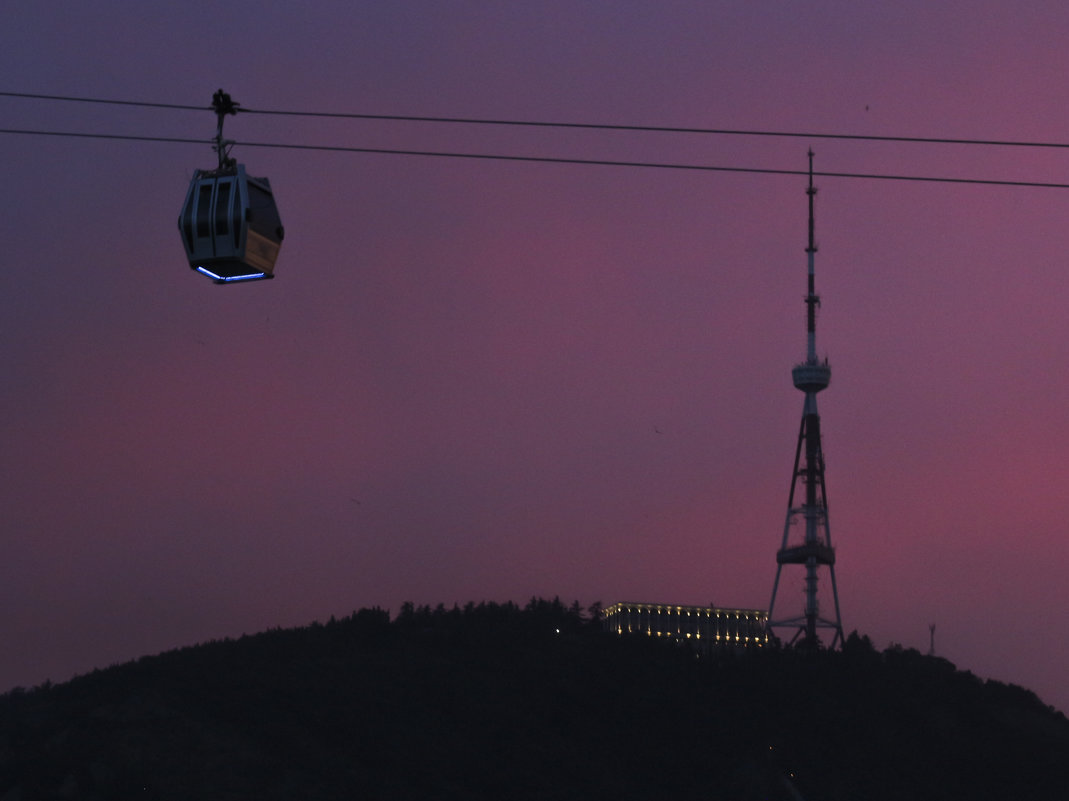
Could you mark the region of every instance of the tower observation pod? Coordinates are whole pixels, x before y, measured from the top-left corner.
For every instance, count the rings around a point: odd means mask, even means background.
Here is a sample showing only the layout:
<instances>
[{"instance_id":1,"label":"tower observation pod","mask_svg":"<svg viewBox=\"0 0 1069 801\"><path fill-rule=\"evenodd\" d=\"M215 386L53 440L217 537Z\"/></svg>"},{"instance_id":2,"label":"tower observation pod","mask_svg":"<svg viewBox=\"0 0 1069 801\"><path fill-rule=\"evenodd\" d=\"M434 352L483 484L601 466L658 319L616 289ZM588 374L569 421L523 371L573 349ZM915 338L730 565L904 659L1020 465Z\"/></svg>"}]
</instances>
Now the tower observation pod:
<instances>
[{"instance_id":1,"label":"tower observation pod","mask_svg":"<svg viewBox=\"0 0 1069 801\"><path fill-rule=\"evenodd\" d=\"M219 284L272 278L284 231L268 179L248 176L245 167L227 156L231 143L222 139L223 121L226 115L236 113L237 105L220 89L213 97L213 107L218 117L218 127L214 146L219 158L217 169L195 171L178 219L178 225L190 267Z\"/></svg>"},{"instance_id":2,"label":"tower observation pod","mask_svg":"<svg viewBox=\"0 0 1069 801\"><path fill-rule=\"evenodd\" d=\"M814 647L821 646L819 629L828 629L832 634L830 648L842 645L843 635L835 575L835 552L831 544L819 416L817 408L817 393L829 387L831 371L827 360L819 360L816 353L815 338L816 309L821 301L815 292L814 271L815 252L814 217L813 154L810 150L808 195L809 221L807 254L808 268L807 321L807 359L792 369L793 385L805 394L801 426L797 444L787 513L781 545L777 553L777 568L768 615L767 629L771 635L779 628L790 634L789 642ZM785 567L804 569L804 606L800 613L781 614L775 609L780 579ZM822 616L819 604L818 581L820 568L826 568L830 578L835 616Z\"/></svg>"}]
</instances>

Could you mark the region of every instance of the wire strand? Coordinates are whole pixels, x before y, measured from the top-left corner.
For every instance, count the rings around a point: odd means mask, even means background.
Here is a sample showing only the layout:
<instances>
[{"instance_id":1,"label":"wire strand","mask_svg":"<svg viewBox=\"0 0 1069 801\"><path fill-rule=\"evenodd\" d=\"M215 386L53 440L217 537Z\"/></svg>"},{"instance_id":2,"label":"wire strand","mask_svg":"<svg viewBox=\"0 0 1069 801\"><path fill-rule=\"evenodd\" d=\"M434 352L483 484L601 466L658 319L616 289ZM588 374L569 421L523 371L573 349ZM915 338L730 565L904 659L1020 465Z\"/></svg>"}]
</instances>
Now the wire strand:
<instances>
[{"instance_id":1,"label":"wire strand","mask_svg":"<svg viewBox=\"0 0 1069 801\"><path fill-rule=\"evenodd\" d=\"M600 166L710 172L728 172L772 175L807 176L809 171L784 169L613 160L436 151L279 143L232 141L233 146L312 151L503 161L554 164ZM1069 184L1033 181L859 173L821 171L812 173L815 177L873 180L886 180L1014 187L1069 189ZM0 129L0 134L81 138L206 145L212 144L215 140L170 137L17 129Z\"/></svg>"},{"instance_id":2,"label":"wire strand","mask_svg":"<svg viewBox=\"0 0 1069 801\"><path fill-rule=\"evenodd\" d=\"M214 138L197 139L189 138L136 135L113 134L82 132L56 131L20 129L0 129L0 134L58 137L67 137L97 139L139 141L190 144L200 144L211 145L215 142Z\"/></svg>"},{"instance_id":3,"label":"wire strand","mask_svg":"<svg viewBox=\"0 0 1069 801\"><path fill-rule=\"evenodd\" d=\"M320 112L239 107L236 111L246 114L429 123L471 125L527 127L706 135L795 138L954 145L1060 149L1069 149L1069 143L1063 142L882 135L689 127L542 121L531 121L479 118L376 114L339 112ZM182 110L211 111L211 106L136 101L0 91L0 96L55 101L93 103Z\"/></svg>"},{"instance_id":4,"label":"wire strand","mask_svg":"<svg viewBox=\"0 0 1069 801\"><path fill-rule=\"evenodd\" d=\"M19 128L0 128L0 134L10 134L32 136L74 137L78 139L117 139L138 142L169 142L179 144L214 144L216 139L191 139L173 136L137 136L129 134L93 134L78 132L74 130L31 130Z\"/></svg>"},{"instance_id":5,"label":"wire strand","mask_svg":"<svg viewBox=\"0 0 1069 801\"><path fill-rule=\"evenodd\" d=\"M684 134L822 139L886 142L1043 148L1069 149L1069 143L928 137L757 130L591 123L507 120L497 119L323 112L308 112L241 108L243 112L251 114L412 122L498 126L508 126Z\"/></svg>"},{"instance_id":6,"label":"wire strand","mask_svg":"<svg viewBox=\"0 0 1069 801\"><path fill-rule=\"evenodd\" d=\"M431 151L270 143L243 142L237 141L237 146L395 155L563 164L717 172L731 172L776 175L805 176L810 173L806 170L742 167L588 159ZM887 180L1040 188L1069 189L1069 184L1031 181L860 173L813 171L814 177L854 179Z\"/></svg>"},{"instance_id":7,"label":"wire strand","mask_svg":"<svg viewBox=\"0 0 1069 801\"><path fill-rule=\"evenodd\" d=\"M28 99L34 99L56 101L92 103L141 107L204 111L205 110L212 111L211 105L200 106L177 104L109 99L78 97L43 94L0 91L0 96Z\"/></svg>"}]
</instances>

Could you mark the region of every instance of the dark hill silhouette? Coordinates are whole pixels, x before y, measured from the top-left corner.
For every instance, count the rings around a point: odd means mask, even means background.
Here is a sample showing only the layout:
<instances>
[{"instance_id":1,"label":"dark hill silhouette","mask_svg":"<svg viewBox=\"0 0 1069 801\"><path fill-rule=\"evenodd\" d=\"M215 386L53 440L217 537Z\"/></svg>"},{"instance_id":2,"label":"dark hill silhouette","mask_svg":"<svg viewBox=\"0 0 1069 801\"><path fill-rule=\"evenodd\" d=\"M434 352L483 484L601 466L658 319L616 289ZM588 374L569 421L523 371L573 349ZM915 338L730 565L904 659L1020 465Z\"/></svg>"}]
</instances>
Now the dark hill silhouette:
<instances>
[{"instance_id":1,"label":"dark hill silhouette","mask_svg":"<svg viewBox=\"0 0 1069 801\"><path fill-rule=\"evenodd\" d=\"M1069 720L1020 687L979 679L944 660L897 648L878 653L866 638L851 634L841 652L804 652L769 648L700 659L687 649L663 642L610 636L574 606L534 599L527 606L483 604L451 609L405 606L394 621L380 609L362 610L345 619L195 646L94 672L66 683L0 695L0 801L51 799L316 799L765 799L835 800L1065 798L1069 792Z\"/></svg>"}]
</instances>

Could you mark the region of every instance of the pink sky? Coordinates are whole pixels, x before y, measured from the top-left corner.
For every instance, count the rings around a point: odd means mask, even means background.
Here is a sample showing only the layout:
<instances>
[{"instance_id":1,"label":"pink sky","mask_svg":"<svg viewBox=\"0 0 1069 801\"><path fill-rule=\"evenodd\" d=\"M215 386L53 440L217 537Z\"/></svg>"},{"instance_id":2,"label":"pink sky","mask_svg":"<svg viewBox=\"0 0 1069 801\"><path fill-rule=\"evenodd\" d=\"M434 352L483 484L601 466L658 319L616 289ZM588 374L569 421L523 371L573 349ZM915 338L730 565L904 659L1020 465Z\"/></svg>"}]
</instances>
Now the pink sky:
<instances>
[{"instance_id":1,"label":"pink sky","mask_svg":"<svg viewBox=\"0 0 1069 801\"><path fill-rule=\"evenodd\" d=\"M234 156L273 184L287 233L273 282L219 288L187 270L175 223L193 169L214 163L208 146L5 135L5 269L0 274L0 544L0 689L38 684L178 646L345 614L363 606L555 597L607 604L624 600L768 607L802 403L789 369L805 355L805 178L235 148ZM0 90L206 105L219 86L249 108L1057 142L1066 140L1069 11L1062 4L930 3L318 3L302 8L239 1L208 5L39 3L14 14L0 34ZM1069 191L817 178L818 351L832 361L832 386L820 396L830 511L844 628L926 651L932 622L939 654L980 675L1021 684L1068 711L1066 622L1069 297ZM802 169L813 146L817 170L1069 182L1069 156L1057 150L437 126L238 115L226 128L238 140ZM215 131L212 114L0 98L4 127L207 138ZM776 602L801 601L800 579Z\"/></svg>"}]
</instances>

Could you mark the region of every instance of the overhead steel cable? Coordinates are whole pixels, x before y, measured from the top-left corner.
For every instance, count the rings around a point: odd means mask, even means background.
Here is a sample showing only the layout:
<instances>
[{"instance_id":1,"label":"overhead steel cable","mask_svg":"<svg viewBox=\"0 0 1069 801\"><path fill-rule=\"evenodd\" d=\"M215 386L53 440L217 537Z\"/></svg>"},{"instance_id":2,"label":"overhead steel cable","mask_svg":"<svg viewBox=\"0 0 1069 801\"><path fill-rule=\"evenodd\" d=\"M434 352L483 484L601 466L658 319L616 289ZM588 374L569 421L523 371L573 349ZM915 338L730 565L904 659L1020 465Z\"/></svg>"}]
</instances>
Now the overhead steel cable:
<instances>
[{"instance_id":1,"label":"overhead steel cable","mask_svg":"<svg viewBox=\"0 0 1069 801\"><path fill-rule=\"evenodd\" d=\"M448 124L527 127L683 134L795 138L933 144L1057 149L1069 149L1069 142L1051 142L1012 140L860 134L664 126L574 122L534 121L423 115L394 115L346 112L325 112L248 108L243 106L236 109L238 113L267 115ZM55 101L92 103L198 111L213 110L210 106L122 100L0 91L0 96Z\"/></svg>"},{"instance_id":2,"label":"overhead steel cable","mask_svg":"<svg viewBox=\"0 0 1069 801\"><path fill-rule=\"evenodd\" d=\"M730 172L777 175L794 175L805 176L809 174L807 170L740 167L592 159L450 152L355 147L246 142L236 141L235 146L309 150L470 159L641 168L717 172ZM834 178L889 180L1046 188L1069 189L1069 184L1059 183L989 179L896 175L816 171L812 174L817 177Z\"/></svg>"},{"instance_id":3,"label":"overhead steel cable","mask_svg":"<svg viewBox=\"0 0 1069 801\"><path fill-rule=\"evenodd\" d=\"M283 143L235 141L228 140L233 146L314 151L501 161L655 169L689 171L746 173L754 174L800 176L808 175L808 171L784 169L615 160L502 154L476 153ZM874 180L882 180L1038 188L1069 189L1069 184L1062 183L1012 180L819 171L812 174L817 177ZM215 140L189 138L16 129L0 129L0 134L87 138L206 145L212 144Z\"/></svg>"},{"instance_id":4,"label":"overhead steel cable","mask_svg":"<svg viewBox=\"0 0 1069 801\"><path fill-rule=\"evenodd\" d=\"M189 105L153 102L78 97L44 94L0 91L0 96L29 99L71 102L78 102L141 107L173 109L182 110L211 111L212 107L208 105Z\"/></svg>"},{"instance_id":5,"label":"overhead steel cable","mask_svg":"<svg viewBox=\"0 0 1069 801\"><path fill-rule=\"evenodd\" d=\"M1010 140L994 140L883 135L849 134L734 129L567 122L532 121L471 118L354 113L309 112L240 108L241 112L253 114L411 122L574 129L683 134L821 139L913 143L1069 149L1069 143L1034 142Z\"/></svg>"},{"instance_id":6,"label":"overhead steel cable","mask_svg":"<svg viewBox=\"0 0 1069 801\"><path fill-rule=\"evenodd\" d=\"M158 142L168 143L212 145L215 140L210 138L198 139L191 138L135 135L114 134L81 132L37 130L19 129L0 129L0 134L26 135L56 137L65 137L118 140Z\"/></svg>"}]
</instances>

